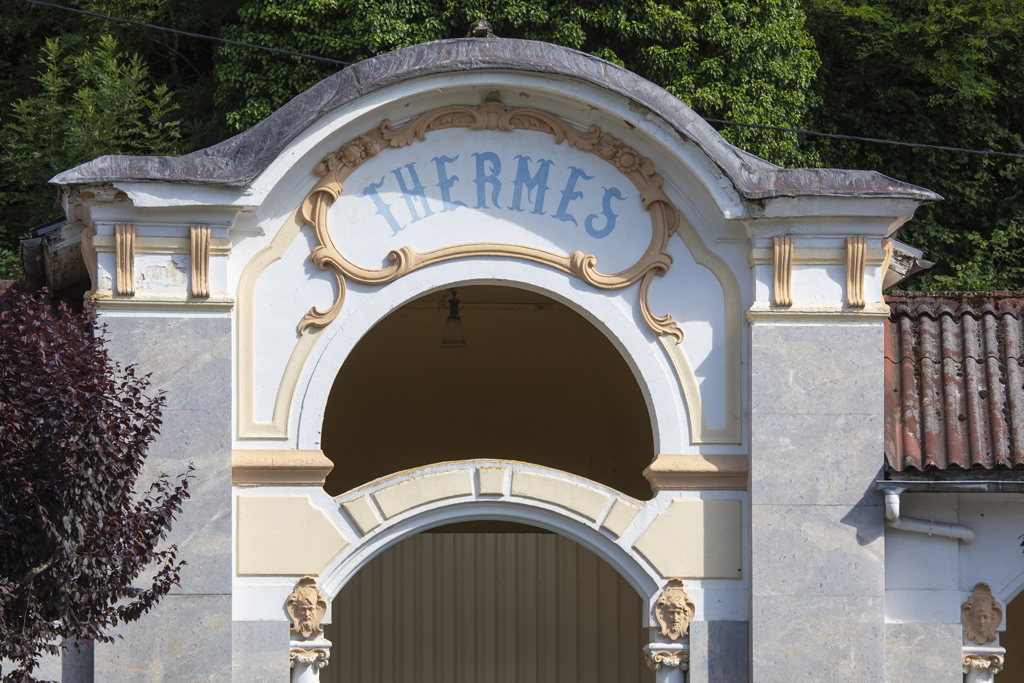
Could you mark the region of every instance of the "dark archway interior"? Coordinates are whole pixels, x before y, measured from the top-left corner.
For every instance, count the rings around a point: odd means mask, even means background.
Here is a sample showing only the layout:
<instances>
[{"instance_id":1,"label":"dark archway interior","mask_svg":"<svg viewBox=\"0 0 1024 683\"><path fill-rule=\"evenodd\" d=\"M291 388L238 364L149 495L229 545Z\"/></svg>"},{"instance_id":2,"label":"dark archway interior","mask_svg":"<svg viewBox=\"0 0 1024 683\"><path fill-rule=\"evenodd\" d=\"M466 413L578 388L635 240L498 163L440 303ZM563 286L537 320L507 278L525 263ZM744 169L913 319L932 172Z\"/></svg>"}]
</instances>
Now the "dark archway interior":
<instances>
[{"instance_id":1,"label":"dark archway interior","mask_svg":"<svg viewBox=\"0 0 1024 683\"><path fill-rule=\"evenodd\" d=\"M643 618L644 604L639 595L614 568L591 551L565 537L518 523L516 533L448 533L457 524L414 535L385 550L359 571L341 590L332 604L332 623L325 626L325 637L332 642L330 664L320 672L321 683L450 683L475 681L497 683L654 683L655 675L645 665L642 648L650 640Z\"/></svg>"},{"instance_id":2,"label":"dark archway interior","mask_svg":"<svg viewBox=\"0 0 1024 683\"><path fill-rule=\"evenodd\" d=\"M555 468L594 480L637 498L650 499L650 486L641 474L655 454L650 416L637 380L619 352L599 330L566 305L524 289L494 286L470 286L457 290L468 348L440 349L445 319L448 315L447 294L438 291L407 304L380 322L358 343L340 370L328 400L322 434L322 450L336 464L324 487L334 496L388 474L438 462L483 458L517 460Z\"/></svg>"},{"instance_id":3,"label":"dark archway interior","mask_svg":"<svg viewBox=\"0 0 1024 683\"><path fill-rule=\"evenodd\" d=\"M1024 649L1024 598L1022 593L1005 606L1005 616L1006 630L1000 635L999 644L1006 649L1005 664L1003 671L995 677L998 682L1024 681Z\"/></svg>"}]
</instances>

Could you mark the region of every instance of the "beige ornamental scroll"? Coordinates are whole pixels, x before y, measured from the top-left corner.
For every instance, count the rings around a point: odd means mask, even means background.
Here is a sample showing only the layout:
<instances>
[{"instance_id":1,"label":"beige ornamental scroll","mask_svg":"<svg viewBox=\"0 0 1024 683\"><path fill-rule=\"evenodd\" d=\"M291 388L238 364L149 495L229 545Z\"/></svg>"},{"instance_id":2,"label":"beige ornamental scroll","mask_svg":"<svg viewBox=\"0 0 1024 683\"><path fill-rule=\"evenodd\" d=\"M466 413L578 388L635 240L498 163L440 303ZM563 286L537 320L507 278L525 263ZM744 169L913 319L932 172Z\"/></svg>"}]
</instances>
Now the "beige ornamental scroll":
<instances>
[{"instance_id":1,"label":"beige ornamental scroll","mask_svg":"<svg viewBox=\"0 0 1024 683\"><path fill-rule=\"evenodd\" d=\"M387 119L376 128L344 144L339 151L326 156L313 170L321 178L306 197L301 208L302 219L314 228L319 245L311 253L311 262L335 275L338 291L335 301L325 311L314 307L300 321L298 329L327 326L338 316L344 303L347 278L362 284L383 285L426 266L462 257L491 256L519 258L550 266L574 276L599 289L616 290L640 282L640 310L645 323L655 334L675 336L677 344L682 341L683 331L670 315L656 316L650 310L648 300L649 286L656 275L665 275L673 261L667 250L668 241L678 225L678 211L662 189L664 179L655 169L650 159L593 125L585 132L578 131L559 117L544 111L525 108L507 109L501 101L487 100L478 107L447 106L424 113L395 130ZM379 269L368 269L354 263L341 254L332 239L328 227L328 209L343 192L343 183L363 162L389 148L402 148L424 140L429 132L451 128L484 130L544 132L554 136L556 144L567 142L571 147L597 155L623 173L639 190L641 201L653 220L650 246L635 264L617 273L604 273L598 270L596 257L578 250L564 255L525 245L489 242L459 244L423 252L404 246L388 253L389 266Z\"/></svg>"}]
</instances>

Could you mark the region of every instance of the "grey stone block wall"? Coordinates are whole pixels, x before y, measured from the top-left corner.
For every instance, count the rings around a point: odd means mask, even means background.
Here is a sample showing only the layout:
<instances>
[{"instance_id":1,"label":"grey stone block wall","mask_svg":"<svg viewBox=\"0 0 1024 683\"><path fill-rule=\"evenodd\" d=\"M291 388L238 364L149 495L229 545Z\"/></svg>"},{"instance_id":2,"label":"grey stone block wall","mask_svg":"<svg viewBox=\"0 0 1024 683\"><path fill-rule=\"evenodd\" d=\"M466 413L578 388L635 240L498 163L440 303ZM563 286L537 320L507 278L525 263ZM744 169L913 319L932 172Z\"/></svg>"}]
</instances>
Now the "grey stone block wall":
<instances>
[{"instance_id":1,"label":"grey stone block wall","mask_svg":"<svg viewBox=\"0 0 1024 683\"><path fill-rule=\"evenodd\" d=\"M758 683L789 683L794 680L817 680L840 683L884 680L885 662L883 513L881 497L873 489L881 469L883 450L883 328L881 323L756 322L751 325L751 620L750 631L752 679Z\"/></svg>"},{"instance_id":2,"label":"grey stone block wall","mask_svg":"<svg viewBox=\"0 0 1024 683\"><path fill-rule=\"evenodd\" d=\"M157 608L136 622L118 627L115 631L124 638L112 644L96 645L95 666L95 683L218 683L231 681L231 595L207 596L168 595Z\"/></svg>"},{"instance_id":3,"label":"grey stone block wall","mask_svg":"<svg viewBox=\"0 0 1024 683\"><path fill-rule=\"evenodd\" d=\"M692 622L690 628L690 637L691 659L687 683L747 683L749 678L748 655L748 632L749 626L748 622L713 621L709 622Z\"/></svg>"},{"instance_id":4,"label":"grey stone block wall","mask_svg":"<svg viewBox=\"0 0 1024 683\"><path fill-rule=\"evenodd\" d=\"M961 669L962 649L962 626L956 623L891 623L885 625L886 659L886 683L962 683L964 677Z\"/></svg>"},{"instance_id":5,"label":"grey stone block wall","mask_svg":"<svg viewBox=\"0 0 1024 683\"><path fill-rule=\"evenodd\" d=\"M61 664L61 656L42 655L38 661L38 665L32 674L39 680L46 681L54 681L59 683L62 681ZM4 659L0 659L0 674L5 675L11 672L14 668L14 664L10 660Z\"/></svg>"},{"instance_id":6,"label":"grey stone block wall","mask_svg":"<svg viewBox=\"0 0 1024 683\"><path fill-rule=\"evenodd\" d=\"M289 622L233 622L232 627L233 667L233 681L249 683L287 683L290 679L289 656Z\"/></svg>"},{"instance_id":7,"label":"grey stone block wall","mask_svg":"<svg viewBox=\"0 0 1024 683\"><path fill-rule=\"evenodd\" d=\"M73 642L68 642L62 657L61 678L61 683L94 683L94 663L95 647L83 641L79 641L77 645Z\"/></svg>"},{"instance_id":8,"label":"grey stone block wall","mask_svg":"<svg viewBox=\"0 0 1024 683\"><path fill-rule=\"evenodd\" d=\"M133 624L123 625L116 630L125 639L95 647L95 682L231 681L232 651L231 600L231 408L231 325L228 316L178 317L170 312L167 317L104 317L111 357L122 364L135 363L139 374L152 373L152 392L165 391L167 403L163 411L161 433L151 447L143 475L143 482L163 473L173 476L183 473L190 462L195 468L189 487L190 495L167 541L178 545L179 557L187 562L181 573L181 583L157 608Z\"/></svg>"}]
</instances>

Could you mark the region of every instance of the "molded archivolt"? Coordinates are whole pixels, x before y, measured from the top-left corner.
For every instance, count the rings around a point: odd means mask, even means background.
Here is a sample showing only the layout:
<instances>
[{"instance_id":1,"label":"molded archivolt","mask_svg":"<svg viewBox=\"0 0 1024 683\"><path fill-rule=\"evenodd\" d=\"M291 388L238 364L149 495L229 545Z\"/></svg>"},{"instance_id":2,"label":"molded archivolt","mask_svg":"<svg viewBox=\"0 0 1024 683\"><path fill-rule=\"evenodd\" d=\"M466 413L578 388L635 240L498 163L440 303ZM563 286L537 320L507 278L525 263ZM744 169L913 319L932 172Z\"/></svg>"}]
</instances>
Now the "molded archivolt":
<instances>
[{"instance_id":1,"label":"molded archivolt","mask_svg":"<svg viewBox=\"0 0 1024 683\"><path fill-rule=\"evenodd\" d=\"M409 536L450 522L487 519L514 521L545 528L580 543L609 563L643 596L651 596L668 578L741 580L742 504L740 499L671 498L643 503L602 485L565 472L513 461L478 460L443 463L390 475L331 500L321 489L296 488L283 495L271 488L252 488L238 494L238 577L279 577L318 574L321 587L333 598L356 572L382 551Z\"/></svg>"},{"instance_id":2,"label":"molded archivolt","mask_svg":"<svg viewBox=\"0 0 1024 683\"><path fill-rule=\"evenodd\" d=\"M327 156L314 170L321 178L308 194L299 211L290 215L268 246L261 250L244 269L239 283L238 352L238 439L287 439L300 378L323 330L338 318L346 299L347 280L366 285L386 285L429 265L476 257L503 257L534 262L564 272L600 290L618 290L640 282L637 310L646 326L659 337L676 378L689 414L690 443L741 443L740 392L740 295L735 276L724 262L705 247L701 238L661 189L663 180L648 158L592 125L584 134L553 114L533 109L507 109L500 101L490 100L478 107L449 106L423 113L397 129L385 120L379 127L344 144L339 151ZM342 182L363 162L390 148L402 148L423 139L430 131L462 127L483 130L546 132L553 137L552 142L595 154L627 176L636 187L651 219L650 247L635 265L616 273L601 273L595 257L578 250L566 255L522 245L491 242L457 244L423 253L406 246L387 255L391 264L382 269L367 269L352 262L335 247L327 223L328 208L343 191ZM309 259L335 277L336 301L325 310L313 308L297 323L298 337L282 374L270 422L256 421L254 401L255 390L256 286L265 269L281 258L306 224L314 229L318 243ZM725 408L723 428L708 428L697 379L680 344L684 333L668 314L659 316L649 308L648 295L652 279L667 272L673 261L666 248L672 235L678 233L698 264L712 271L723 291L725 310L725 362L722 370Z\"/></svg>"}]
</instances>

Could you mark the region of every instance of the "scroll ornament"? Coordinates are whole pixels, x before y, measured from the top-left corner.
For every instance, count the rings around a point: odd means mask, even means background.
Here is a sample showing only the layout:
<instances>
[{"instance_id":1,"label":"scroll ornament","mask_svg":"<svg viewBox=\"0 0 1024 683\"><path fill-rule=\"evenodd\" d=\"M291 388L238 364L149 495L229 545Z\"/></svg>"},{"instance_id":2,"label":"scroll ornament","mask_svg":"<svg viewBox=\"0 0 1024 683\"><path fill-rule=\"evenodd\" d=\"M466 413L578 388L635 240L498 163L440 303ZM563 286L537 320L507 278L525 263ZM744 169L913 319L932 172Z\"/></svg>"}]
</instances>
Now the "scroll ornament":
<instances>
[{"instance_id":1,"label":"scroll ornament","mask_svg":"<svg viewBox=\"0 0 1024 683\"><path fill-rule=\"evenodd\" d=\"M689 626L695 615L695 605L684 590L682 579L669 579L668 584L659 597L655 605L655 615L660 627L659 634L673 641L680 639L688 634Z\"/></svg>"},{"instance_id":2,"label":"scroll ornament","mask_svg":"<svg viewBox=\"0 0 1024 683\"><path fill-rule=\"evenodd\" d=\"M664 667L675 668L689 663L689 654L687 651L680 650L676 651L645 651L644 655L647 666L654 671L661 671Z\"/></svg>"},{"instance_id":3,"label":"scroll ornament","mask_svg":"<svg viewBox=\"0 0 1024 683\"><path fill-rule=\"evenodd\" d=\"M974 641L980 645L997 640L996 632L1003 619L1003 610L992 594L989 586L984 583L977 583L971 596L961 607L962 624L967 633L967 642Z\"/></svg>"},{"instance_id":4,"label":"scroll ornament","mask_svg":"<svg viewBox=\"0 0 1024 683\"><path fill-rule=\"evenodd\" d=\"M191 296L201 298L206 298L210 296L210 252L211 230L209 226L197 226L190 226L190 254Z\"/></svg>"},{"instance_id":5,"label":"scroll ornament","mask_svg":"<svg viewBox=\"0 0 1024 683\"><path fill-rule=\"evenodd\" d=\"M96 227L88 226L81 231L81 251L86 268L90 278L90 289L84 293L84 299L88 299L98 290L98 256L93 244L93 240L97 233Z\"/></svg>"},{"instance_id":6,"label":"scroll ornament","mask_svg":"<svg viewBox=\"0 0 1024 683\"><path fill-rule=\"evenodd\" d=\"M599 289L616 290L640 282L640 310L645 323L658 335L673 335L680 344L684 333L670 315L656 317L649 308L648 293L653 277L666 274L673 262L666 245L678 226L679 213L662 188L665 179L656 171L650 159L593 125L585 132L579 131L555 115L537 109L521 108L507 109L499 100L487 100L478 107L447 106L422 114L396 129L386 119L376 128L344 144L339 151L326 155L313 171L320 179L303 201L300 212L304 221L314 229L319 245L311 251L310 259L315 265L334 274L338 290L335 301L324 311L314 306L300 321L298 330L329 325L340 313L346 294L346 278L365 285L384 285L423 267L458 258L477 256L498 256L524 259L550 266L574 276ZM617 273L609 274L597 271L596 256L577 250L565 256L530 246L492 242L459 244L423 252L404 246L388 253L389 266L379 269L362 268L340 253L330 235L327 222L328 209L343 191L343 183L363 162L388 148L402 148L424 139L427 133L448 128L467 128L475 130L525 131L542 132L552 135L555 141L598 156L627 176L639 191L640 197L652 220L652 239L644 255L637 263Z\"/></svg>"},{"instance_id":7,"label":"scroll ornament","mask_svg":"<svg viewBox=\"0 0 1024 683\"><path fill-rule=\"evenodd\" d=\"M963 657L963 663L962 670L965 675L973 670L987 670L993 675L1002 671L1004 660L1002 656L997 654L987 655L968 654Z\"/></svg>"},{"instance_id":8,"label":"scroll ornament","mask_svg":"<svg viewBox=\"0 0 1024 683\"><path fill-rule=\"evenodd\" d=\"M293 622L290 631L292 637L310 638L322 634L323 630L321 624L327 610L327 599L317 588L315 576L304 576L299 581L297 586L286 600L286 609ZM324 657L326 666L326 653Z\"/></svg>"}]
</instances>

